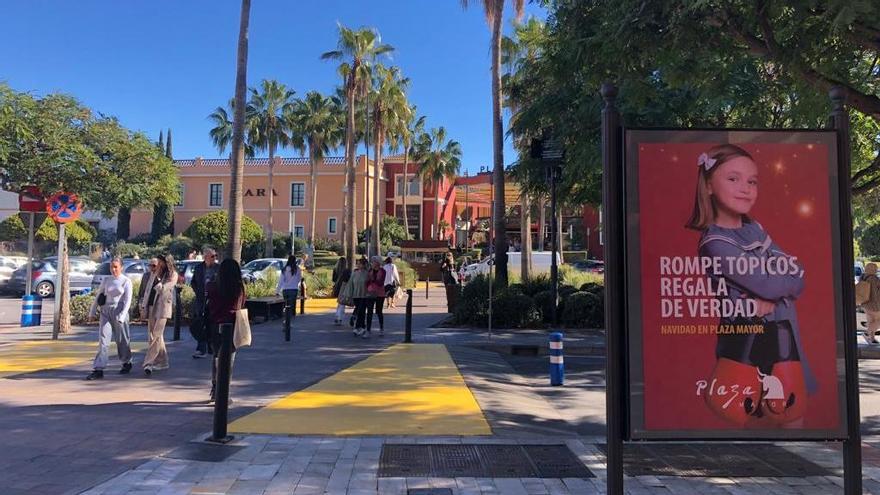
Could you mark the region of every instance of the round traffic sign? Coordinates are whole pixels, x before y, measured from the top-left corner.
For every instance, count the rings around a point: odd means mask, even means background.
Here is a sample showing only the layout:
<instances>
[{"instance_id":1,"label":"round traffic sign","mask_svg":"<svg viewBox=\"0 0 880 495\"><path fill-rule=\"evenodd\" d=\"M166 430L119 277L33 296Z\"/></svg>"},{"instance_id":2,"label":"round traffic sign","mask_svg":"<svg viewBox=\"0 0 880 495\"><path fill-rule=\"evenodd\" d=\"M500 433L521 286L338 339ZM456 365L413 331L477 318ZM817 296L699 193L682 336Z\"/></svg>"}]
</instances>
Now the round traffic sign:
<instances>
[{"instance_id":1,"label":"round traffic sign","mask_svg":"<svg viewBox=\"0 0 880 495\"><path fill-rule=\"evenodd\" d=\"M67 223L72 222L79 218L82 211L82 204L75 194L60 192L51 196L47 202L46 209L50 217L57 223Z\"/></svg>"}]
</instances>

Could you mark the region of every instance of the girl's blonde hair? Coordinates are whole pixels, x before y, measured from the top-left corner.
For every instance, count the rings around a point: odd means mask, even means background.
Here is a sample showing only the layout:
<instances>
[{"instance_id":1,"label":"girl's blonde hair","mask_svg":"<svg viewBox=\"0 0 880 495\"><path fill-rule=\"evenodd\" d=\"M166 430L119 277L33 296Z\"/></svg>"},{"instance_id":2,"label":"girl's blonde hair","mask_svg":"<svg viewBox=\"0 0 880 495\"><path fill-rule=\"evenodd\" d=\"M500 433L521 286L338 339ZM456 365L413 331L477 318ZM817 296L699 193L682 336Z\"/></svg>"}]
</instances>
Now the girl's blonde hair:
<instances>
[{"instance_id":1,"label":"girl's blonde hair","mask_svg":"<svg viewBox=\"0 0 880 495\"><path fill-rule=\"evenodd\" d=\"M732 144L724 144L715 146L707 151L706 155L714 161L708 170L701 164L699 165L696 191L693 211L686 227L695 230L702 231L714 223L717 212L715 203L709 191L709 181L717 169L724 163L734 158L745 157L753 160L752 156L746 151L740 147Z\"/></svg>"}]
</instances>

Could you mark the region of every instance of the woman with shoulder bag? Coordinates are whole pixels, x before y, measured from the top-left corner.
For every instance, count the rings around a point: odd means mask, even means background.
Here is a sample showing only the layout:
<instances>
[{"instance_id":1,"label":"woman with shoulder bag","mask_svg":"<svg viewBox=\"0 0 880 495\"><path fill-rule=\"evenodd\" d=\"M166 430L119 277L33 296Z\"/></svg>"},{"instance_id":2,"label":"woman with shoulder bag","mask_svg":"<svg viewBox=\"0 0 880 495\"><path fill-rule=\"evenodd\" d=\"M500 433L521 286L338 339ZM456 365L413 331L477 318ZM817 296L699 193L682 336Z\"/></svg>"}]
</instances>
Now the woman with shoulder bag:
<instances>
[{"instance_id":1,"label":"woman with shoulder bag","mask_svg":"<svg viewBox=\"0 0 880 495\"><path fill-rule=\"evenodd\" d=\"M241 270L238 262L231 258L227 258L221 263L215 281L207 283L208 311L208 324L210 345L215 350L213 360L210 400L214 400L216 387L219 353L221 343L220 324L235 324L237 312L246 306L246 291L241 276ZM233 363L235 356L235 348L233 344L231 359Z\"/></svg>"},{"instance_id":2,"label":"woman with shoulder bag","mask_svg":"<svg viewBox=\"0 0 880 495\"><path fill-rule=\"evenodd\" d=\"M146 289L148 296L146 308L148 327L148 334L149 346L143 364L144 373L148 376L152 375L153 371L168 369L169 365L169 359L164 339L164 332L167 320L171 318L173 310L174 292L178 277L173 258L169 253L158 258L158 264L152 286Z\"/></svg>"},{"instance_id":3,"label":"woman with shoulder bag","mask_svg":"<svg viewBox=\"0 0 880 495\"><path fill-rule=\"evenodd\" d=\"M93 370L85 379L90 380L103 379L103 372L108 363L108 354L111 341L116 342L117 350L117 355L122 365L119 374L128 374L132 367L132 355L130 345L130 335L128 321L128 315L132 297L132 282L122 274L122 260L117 257L112 259L110 266L111 276L104 278L97 292L97 296L90 309L89 316L94 319L97 312L100 316L99 329L99 349L93 364Z\"/></svg>"},{"instance_id":4,"label":"woman with shoulder bag","mask_svg":"<svg viewBox=\"0 0 880 495\"><path fill-rule=\"evenodd\" d=\"M337 305L334 322L336 326L341 325L345 313L345 307L354 305L351 298L349 286L349 281L351 277L351 270L347 268L347 261L345 257L340 257L337 261L336 265L333 270L333 281L334 283L332 295L337 298Z\"/></svg>"},{"instance_id":5,"label":"woman with shoulder bag","mask_svg":"<svg viewBox=\"0 0 880 495\"><path fill-rule=\"evenodd\" d=\"M397 293L400 286L400 277L399 272L391 257L385 257L383 268L385 272L385 278L384 283L386 303L388 308L394 308L396 304Z\"/></svg>"}]
</instances>

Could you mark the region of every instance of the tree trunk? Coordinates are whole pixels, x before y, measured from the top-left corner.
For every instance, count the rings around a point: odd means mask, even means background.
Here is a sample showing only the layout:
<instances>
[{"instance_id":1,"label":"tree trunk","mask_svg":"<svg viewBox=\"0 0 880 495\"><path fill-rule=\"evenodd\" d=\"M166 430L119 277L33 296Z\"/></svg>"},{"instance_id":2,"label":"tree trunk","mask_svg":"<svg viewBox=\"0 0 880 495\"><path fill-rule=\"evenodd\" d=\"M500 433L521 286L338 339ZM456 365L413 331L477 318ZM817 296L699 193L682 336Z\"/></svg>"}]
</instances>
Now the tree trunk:
<instances>
[{"instance_id":1,"label":"tree trunk","mask_svg":"<svg viewBox=\"0 0 880 495\"><path fill-rule=\"evenodd\" d=\"M311 143L309 147L310 177L310 227L308 239L308 246L313 253L316 225L316 209L317 185L317 164L315 159L314 150L319 145L316 143Z\"/></svg>"},{"instance_id":2,"label":"tree trunk","mask_svg":"<svg viewBox=\"0 0 880 495\"><path fill-rule=\"evenodd\" d=\"M563 232L562 215L562 207L557 205L557 216L556 221L557 229L556 227L557 243L561 262L564 263L563 249L562 238L563 240L562 230Z\"/></svg>"},{"instance_id":3,"label":"tree trunk","mask_svg":"<svg viewBox=\"0 0 880 495\"><path fill-rule=\"evenodd\" d=\"M537 241L538 245L538 251L545 251L545 242L546 220L546 212L544 200L543 196L538 198L538 209L539 213Z\"/></svg>"},{"instance_id":4,"label":"tree trunk","mask_svg":"<svg viewBox=\"0 0 880 495\"><path fill-rule=\"evenodd\" d=\"M234 106L232 148L232 161L228 212L229 224L228 244L226 248L226 256L239 262L241 261L241 225L243 214L243 200L242 191L245 154L244 137L247 78L248 44L248 33L250 9L250 0L242 0L237 55L237 63Z\"/></svg>"},{"instance_id":5,"label":"tree trunk","mask_svg":"<svg viewBox=\"0 0 880 495\"><path fill-rule=\"evenodd\" d=\"M503 127L501 101L502 97L501 76L501 33L504 1L494 1L494 15L492 29L492 118L493 142L493 174L495 202L494 206L495 222L495 248L496 280L500 287L506 287L508 283L507 271L508 265L505 213L505 195L503 145Z\"/></svg>"},{"instance_id":6,"label":"tree trunk","mask_svg":"<svg viewBox=\"0 0 880 495\"><path fill-rule=\"evenodd\" d=\"M434 180L435 196L435 201L434 205L435 213L435 220L434 224L435 228L435 239L441 239L440 228L440 205L439 201L440 195L440 186L442 179Z\"/></svg>"},{"instance_id":7,"label":"tree trunk","mask_svg":"<svg viewBox=\"0 0 880 495\"><path fill-rule=\"evenodd\" d=\"M530 231L531 217L531 207L528 194L522 191L521 212L521 276L522 280L525 281L529 279L531 275L531 235Z\"/></svg>"},{"instance_id":8,"label":"tree trunk","mask_svg":"<svg viewBox=\"0 0 880 495\"><path fill-rule=\"evenodd\" d=\"M373 255L381 255L380 236L380 225L381 213L380 208L381 202L379 196L380 186L382 151L383 142L382 135L378 126L375 127L376 135L374 172L373 193L373 216L372 223Z\"/></svg>"},{"instance_id":9,"label":"tree trunk","mask_svg":"<svg viewBox=\"0 0 880 495\"><path fill-rule=\"evenodd\" d=\"M355 149L354 136L355 106L354 87L349 87L348 92L348 107L346 139L347 160L346 175L345 212L343 228L344 249L349 268L353 268L355 259L357 244L357 233L354 221L354 207L356 198L355 189Z\"/></svg>"},{"instance_id":10,"label":"tree trunk","mask_svg":"<svg viewBox=\"0 0 880 495\"><path fill-rule=\"evenodd\" d=\"M403 203L402 212L403 224L408 237L409 235L409 229L407 213L407 206L408 182L407 177L409 154L409 143L405 143L404 163L403 170L403 188L402 199ZM392 187L396 188L396 184ZM396 197L396 190L395 192L394 191Z\"/></svg>"},{"instance_id":11,"label":"tree trunk","mask_svg":"<svg viewBox=\"0 0 880 495\"><path fill-rule=\"evenodd\" d=\"M269 147L269 161L268 184L268 213L265 257L269 258L274 257L274 250L273 239L274 229L273 222L274 200L274 169L275 145L270 142ZM294 247L291 245L291 252L294 252Z\"/></svg>"},{"instance_id":12,"label":"tree trunk","mask_svg":"<svg viewBox=\"0 0 880 495\"><path fill-rule=\"evenodd\" d=\"M63 267L58 287L55 289L60 291L59 321L59 333L64 334L69 333L71 324L70 319L70 270L69 255L67 235L65 234L63 241L63 247L59 265Z\"/></svg>"},{"instance_id":13,"label":"tree trunk","mask_svg":"<svg viewBox=\"0 0 880 495\"><path fill-rule=\"evenodd\" d=\"M122 241L127 240L130 236L130 228L131 208L121 208L118 210L116 236L117 241Z\"/></svg>"}]
</instances>

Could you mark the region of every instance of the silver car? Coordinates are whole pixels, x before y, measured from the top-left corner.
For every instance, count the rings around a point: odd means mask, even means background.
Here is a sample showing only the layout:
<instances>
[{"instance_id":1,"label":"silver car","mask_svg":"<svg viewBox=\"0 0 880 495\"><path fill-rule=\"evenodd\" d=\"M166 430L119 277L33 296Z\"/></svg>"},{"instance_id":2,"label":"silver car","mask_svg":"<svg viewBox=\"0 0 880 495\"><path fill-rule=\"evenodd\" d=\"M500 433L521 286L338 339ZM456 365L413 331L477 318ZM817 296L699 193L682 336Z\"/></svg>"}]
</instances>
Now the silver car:
<instances>
[{"instance_id":1,"label":"silver car","mask_svg":"<svg viewBox=\"0 0 880 495\"><path fill-rule=\"evenodd\" d=\"M51 259L32 262L32 286L34 293L43 298L54 296L57 281L57 274L56 261ZM91 274L87 273L88 266L71 258L69 262L70 267L69 280L71 293L78 293L89 290L92 278ZM24 294L26 287L26 278L27 266L25 265L15 270L9 280L8 289L13 292L20 294Z\"/></svg>"},{"instance_id":2,"label":"silver car","mask_svg":"<svg viewBox=\"0 0 880 495\"><path fill-rule=\"evenodd\" d=\"M122 273L133 282L139 282L144 274L148 269L148 261L139 259L127 259L122 259ZM93 291L98 289L105 278L111 275L110 268L110 261L100 264L91 279L91 288Z\"/></svg>"},{"instance_id":3,"label":"silver car","mask_svg":"<svg viewBox=\"0 0 880 495\"><path fill-rule=\"evenodd\" d=\"M243 281L249 283L266 277L270 270L275 270L276 274L280 274L287 261L286 259L278 258L265 258L253 260L244 265L241 270Z\"/></svg>"}]
</instances>

